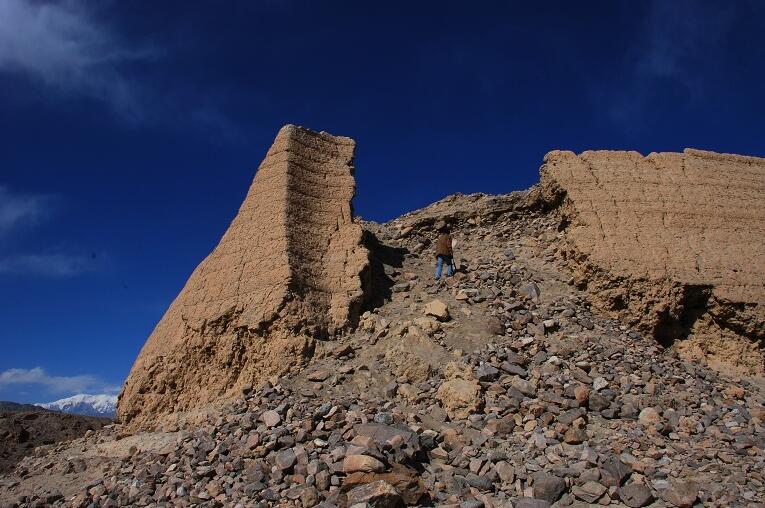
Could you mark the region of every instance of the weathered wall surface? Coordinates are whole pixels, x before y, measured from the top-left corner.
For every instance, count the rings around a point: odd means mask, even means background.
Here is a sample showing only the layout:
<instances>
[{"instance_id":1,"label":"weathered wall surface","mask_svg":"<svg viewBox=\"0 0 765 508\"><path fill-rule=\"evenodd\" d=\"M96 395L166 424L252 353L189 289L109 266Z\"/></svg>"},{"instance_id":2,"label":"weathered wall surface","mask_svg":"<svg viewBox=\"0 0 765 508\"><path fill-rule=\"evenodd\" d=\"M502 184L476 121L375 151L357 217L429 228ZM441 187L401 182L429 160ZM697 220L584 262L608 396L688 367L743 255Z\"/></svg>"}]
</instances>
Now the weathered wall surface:
<instances>
[{"instance_id":1,"label":"weathered wall surface","mask_svg":"<svg viewBox=\"0 0 765 508\"><path fill-rule=\"evenodd\" d=\"M636 152L590 151L577 155L571 152L556 151L548 153L541 170L541 187L549 203L559 205L567 223L561 255L574 270L576 282L588 288L596 305L634 322L666 344L682 338L676 345L683 354L720 364L720 368L737 368L743 373L763 373L764 363L757 345L765 340L765 159L686 149L683 153L653 153L645 158Z\"/></svg>"},{"instance_id":2,"label":"weathered wall surface","mask_svg":"<svg viewBox=\"0 0 765 508\"><path fill-rule=\"evenodd\" d=\"M354 140L287 125L281 129L259 168L242 206L215 250L196 268L143 347L119 398L118 418L139 426L150 426L155 415L187 410L237 393L242 386L300 366L312 353L313 339L334 333L355 320L362 296L362 275L368 263L368 253L361 244L362 228L352 220L351 200L356 190L353 174Z\"/></svg>"}]
</instances>

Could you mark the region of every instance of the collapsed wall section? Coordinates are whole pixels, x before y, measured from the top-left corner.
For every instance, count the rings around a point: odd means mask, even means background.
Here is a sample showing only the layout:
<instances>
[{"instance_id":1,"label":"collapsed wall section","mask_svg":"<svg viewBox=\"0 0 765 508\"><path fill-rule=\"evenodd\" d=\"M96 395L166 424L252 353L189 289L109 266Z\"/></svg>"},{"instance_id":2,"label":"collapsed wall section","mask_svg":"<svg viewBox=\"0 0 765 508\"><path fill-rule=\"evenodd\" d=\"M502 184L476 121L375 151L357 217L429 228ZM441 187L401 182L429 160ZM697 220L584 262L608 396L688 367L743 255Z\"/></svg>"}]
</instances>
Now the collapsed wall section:
<instances>
[{"instance_id":1,"label":"collapsed wall section","mask_svg":"<svg viewBox=\"0 0 765 508\"><path fill-rule=\"evenodd\" d=\"M559 254L574 271L576 283L589 290L594 304L636 324L666 344L676 343L682 354L745 373L762 373L765 367L759 347L765 338L765 159L687 149L682 153L653 153L645 158L636 152L590 151L577 155L571 152L557 151L548 153L541 169L541 187L547 201L562 211L566 238Z\"/></svg>"},{"instance_id":2,"label":"collapsed wall section","mask_svg":"<svg viewBox=\"0 0 765 508\"><path fill-rule=\"evenodd\" d=\"M362 277L368 263L368 253L361 244L362 226L353 222L351 203L356 188L353 174L354 140L289 125L282 128L260 166L239 211L213 252L200 263L145 343L129 375L119 399L118 419L138 427L150 427L159 415L195 408L236 394L241 387L301 366L313 352L313 340L330 335L354 323L362 296Z\"/></svg>"}]
</instances>

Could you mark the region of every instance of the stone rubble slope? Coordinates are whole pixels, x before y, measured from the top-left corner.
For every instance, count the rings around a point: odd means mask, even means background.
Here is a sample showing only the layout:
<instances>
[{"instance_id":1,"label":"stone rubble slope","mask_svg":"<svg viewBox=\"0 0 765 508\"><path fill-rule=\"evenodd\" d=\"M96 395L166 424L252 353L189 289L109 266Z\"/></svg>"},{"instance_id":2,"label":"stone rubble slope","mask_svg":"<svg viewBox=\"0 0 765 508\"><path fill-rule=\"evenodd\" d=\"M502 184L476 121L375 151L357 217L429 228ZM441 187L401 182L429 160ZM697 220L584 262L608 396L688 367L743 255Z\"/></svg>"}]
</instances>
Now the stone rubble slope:
<instances>
[{"instance_id":1,"label":"stone rubble slope","mask_svg":"<svg viewBox=\"0 0 765 508\"><path fill-rule=\"evenodd\" d=\"M12 412L0 411L0 475L10 472L24 456L30 454L38 446L71 440L80 437L90 430L96 430L112 422L105 418L59 413L28 405L16 404Z\"/></svg>"},{"instance_id":2,"label":"stone rubble slope","mask_svg":"<svg viewBox=\"0 0 765 508\"><path fill-rule=\"evenodd\" d=\"M761 375L765 372L765 360L760 349L765 341L765 159L687 149L682 153L653 153L645 157L636 152L588 151L579 155L565 151L548 152L541 170L541 188L550 206L559 206L565 221L565 237L557 253L571 269L578 285L589 290L593 303L666 343L688 338L677 345L686 357L704 360L725 369Z\"/></svg>"},{"instance_id":3,"label":"stone rubble slope","mask_svg":"<svg viewBox=\"0 0 765 508\"><path fill-rule=\"evenodd\" d=\"M139 428L153 426L166 414L198 407L238 392L239 388L302 365L312 353L315 340L349 326L356 317L362 296L362 275L368 263L368 252L362 247L362 226L353 222L351 204L355 191L353 160L355 141L288 125L281 129L259 168L242 206L215 249L196 269L144 345L123 388L118 405L118 419Z\"/></svg>"},{"instance_id":4,"label":"stone rubble slope","mask_svg":"<svg viewBox=\"0 0 765 508\"><path fill-rule=\"evenodd\" d=\"M313 362L300 373L280 376L256 386L241 386L237 400L204 412L183 414L159 431L124 437L120 424L70 443L39 448L0 483L0 501L9 506L92 506L379 507L410 506L534 508L553 506L650 506L655 508L701 506L763 506L765 502L765 408L762 387L751 380L733 378L686 360L629 325L609 317L588 303L589 295L575 286L570 272L556 264L558 246L563 236L558 217L541 211L509 209L491 219L477 215L486 199L476 195L453 197L388 224L365 223L366 232L378 240L370 255L372 263L381 263L390 288L383 305L362 315L358 328L316 345ZM454 233L458 274L439 283L432 280L434 229L424 225L434 218L451 223Z\"/></svg>"}]
</instances>

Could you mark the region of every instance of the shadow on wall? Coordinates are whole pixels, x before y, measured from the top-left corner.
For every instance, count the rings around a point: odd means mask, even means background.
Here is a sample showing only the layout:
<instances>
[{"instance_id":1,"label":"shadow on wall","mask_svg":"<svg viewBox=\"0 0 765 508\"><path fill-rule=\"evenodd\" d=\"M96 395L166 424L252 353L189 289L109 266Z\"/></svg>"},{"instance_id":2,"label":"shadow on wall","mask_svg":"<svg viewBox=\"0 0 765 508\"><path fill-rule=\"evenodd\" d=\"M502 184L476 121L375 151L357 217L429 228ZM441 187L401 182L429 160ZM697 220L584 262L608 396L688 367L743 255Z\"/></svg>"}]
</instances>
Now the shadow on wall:
<instances>
[{"instance_id":1,"label":"shadow on wall","mask_svg":"<svg viewBox=\"0 0 765 508\"><path fill-rule=\"evenodd\" d=\"M661 313L655 328L654 336L658 342L665 347L669 347L676 341L688 338L697 320L707 312L710 298L712 294L712 285L684 285L679 315L673 315L668 309Z\"/></svg>"},{"instance_id":2,"label":"shadow on wall","mask_svg":"<svg viewBox=\"0 0 765 508\"><path fill-rule=\"evenodd\" d=\"M393 282L392 276L396 270L402 268L405 255L409 253L408 249L401 247L393 247L383 244L371 231L365 230L362 241L370 253L369 273L367 279L368 287L364 289L366 294L361 312L373 310L385 304L385 302L391 299Z\"/></svg>"}]
</instances>

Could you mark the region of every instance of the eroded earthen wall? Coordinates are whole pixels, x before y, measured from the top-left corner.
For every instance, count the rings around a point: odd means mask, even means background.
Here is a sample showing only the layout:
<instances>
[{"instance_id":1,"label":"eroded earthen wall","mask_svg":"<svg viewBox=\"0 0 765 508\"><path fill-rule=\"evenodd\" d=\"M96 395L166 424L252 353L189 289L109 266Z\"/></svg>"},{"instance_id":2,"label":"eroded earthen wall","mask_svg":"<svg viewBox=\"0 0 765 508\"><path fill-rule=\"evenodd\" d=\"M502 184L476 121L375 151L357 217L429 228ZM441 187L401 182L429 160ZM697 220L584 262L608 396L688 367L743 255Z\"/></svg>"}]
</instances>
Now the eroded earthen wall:
<instances>
[{"instance_id":1,"label":"eroded earthen wall","mask_svg":"<svg viewBox=\"0 0 765 508\"><path fill-rule=\"evenodd\" d=\"M633 321L665 343L687 338L676 345L685 354L746 372L763 372L763 360L757 346L765 336L765 159L686 149L683 153L653 153L645 158L636 152L590 151L577 155L571 152L556 151L548 153L541 171L541 185L550 203L559 204L567 220L566 243L560 253L575 272L576 282L589 288L595 304Z\"/></svg>"},{"instance_id":2,"label":"eroded earthen wall","mask_svg":"<svg viewBox=\"0 0 765 508\"><path fill-rule=\"evenodd\" d=\"M241 208L215 250L199 265L146 342L133 367L119 399L118 417L137 426L150 426L157 415L190 409L235 394L240 387L299 366L312 354L313 339L331 334L353 322L362 295L362 275L368 263L367 251L361 244L362 228L352 220L351 200L356 190L353 174L354 141L289 125L281 129L258 170Z\"/></svg>"}]
</instances>

